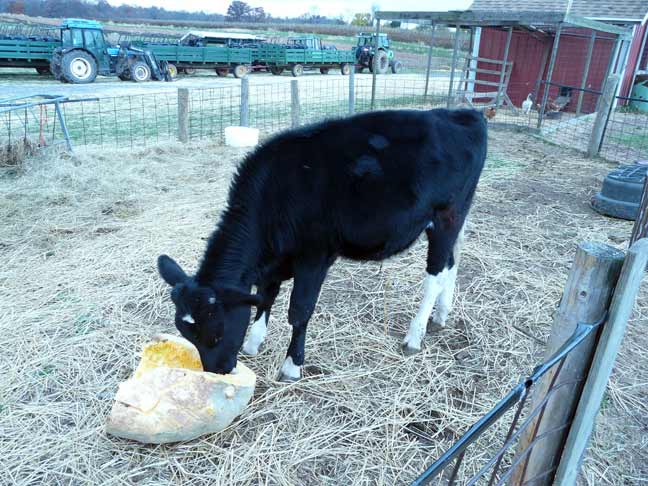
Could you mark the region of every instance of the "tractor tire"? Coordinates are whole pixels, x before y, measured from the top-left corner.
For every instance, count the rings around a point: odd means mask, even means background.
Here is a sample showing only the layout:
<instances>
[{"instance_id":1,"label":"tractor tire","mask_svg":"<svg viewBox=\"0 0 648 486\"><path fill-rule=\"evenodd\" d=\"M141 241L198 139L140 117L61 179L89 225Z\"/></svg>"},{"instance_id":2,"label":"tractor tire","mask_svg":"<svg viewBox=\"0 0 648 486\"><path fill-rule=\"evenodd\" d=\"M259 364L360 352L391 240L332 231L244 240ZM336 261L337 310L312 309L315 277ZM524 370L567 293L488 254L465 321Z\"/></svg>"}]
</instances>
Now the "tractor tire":
<instances>
[{"instance_id":1,"label":"tractor tire","mask_svg":"<svg viewBox=\"0 0 648 486\"><path fill-rule=\"evenodd\" d=\"M302 75L304 71L303 65L299 64L294 64L291 69L291 73L293 77L298 77Z\"/></svg>"},{"instance_id":2,"label":"tractor tire","mask_svg":"<svg viewBox=\"0 0 648 486\"><path fill-rule=\"evenodd\" d=\"M135 61L130 67L130 79L135 82L145 82L151 80L151 70L149 66L143 61Z\"/></svg>"},{"instance_id":3,"label":"tractor tire","mask_svg":"<svg viewBox=\"0 0 648 486\"><path fill-rule=\"evenodd\" d=\"M169 63L167 66L168 72L171 78L172 79L176 79L178 74L178 69L175 64L173 64Z\"/></svg>"},{"instance_id":4,"label":"tractor tire","mask_svg":"<svg viewBox=\"0 0 648 486\"><path fill-rule=\"evenodd\" d=\"M402 71L403 67L402 63L399 61L393 61L391 64L391 70L393 74L397 74Z\"/></svg>"},{"instance_id":5,"label":"tractor tire","mask_svg":"<svg viewBox=\"0 0 648 486\"><path fill-rule=\"evenodd\" d=\"M97 73L97 65L93 56L86 52L81 50L73 50L63 54L61 61L61 78L70 83L75 84L84 84L91 83L96 79Z\"/></svg>"},{"instance_id":6,"label":"tractor tire","mask_svg":"<svg viewBox=\"0 0 648 486\"><path fill-rule=\"evenodd\" d=\"M372 60L373 67L376 71L377 74L386 74L389 69L389 62L387 52L380 50L376 54Z\"/></svg>"},{"instance_id":7,"label":"tractor tire","mask_svg":"<svg viewBox=\"0 0 648 486\"><path fill-rule=\"evenodd\" d=\"M329 73L329 68L321 67L319 70L321 74L325 75Z\"/></svg>"},{"instance_id":8,"label":"tractor tire","mask_svg":"<svg viewBox=\"0 0 648 486\"><path fill-rule=\"evenodd\" d=\"M42 76L50 75L51 73L50 68L46 67L39 67L35 68L38 74Z\"/></svg>"},{"instance_id":9,"label":"tractor tire","mask_svg":"<svg viewBox=\"0 0 648 486\"><path fill-rule=\"evenodd\" d=\"M245 77L248 73L248 69L245 65L239 64L233 68L233 73L235 78L240 79Z\"/></svg>"},{"instance_id":10,"label":"tractor tire","mask_svg":"<svg viewBox=\"0 0 648 486\"><path fill-rule=\"evenodd\" d=\"M351 65L347 63L343 63L340 68L340 70L341 74L346 76L351 74Z\"/></svg>"},{"instance_id":11,"label":"tractor tire","mask_svg":"<svg viewBox=\"0 0 648 486\"><path fill-rule=\"evenodd\" d=\"M277 75L281 75L284 70L283 68L277 66L274 66L270 67L270 72L274 75L279 76Z\"/></svg>"},{"instance_id":12,"label":"tractor tire","mask_svg":"<svg viewBox=\"0 0 648 486\"><path fill-rule=\"evenodd\" d=\"M364 66L355 66L355 73L362 73L364 70L365 69Z\"/></svg>"},{"instance_id":13,"label":"tractor tire","mask_svg":"<svg viewBox=\"0 0 648 486\"><path fill-rule=\"evenodd\" d=\"M227 68L216 68L215 70L218 77L227 77L229 73L229 69Z\"/></svg>"}]
</instances>

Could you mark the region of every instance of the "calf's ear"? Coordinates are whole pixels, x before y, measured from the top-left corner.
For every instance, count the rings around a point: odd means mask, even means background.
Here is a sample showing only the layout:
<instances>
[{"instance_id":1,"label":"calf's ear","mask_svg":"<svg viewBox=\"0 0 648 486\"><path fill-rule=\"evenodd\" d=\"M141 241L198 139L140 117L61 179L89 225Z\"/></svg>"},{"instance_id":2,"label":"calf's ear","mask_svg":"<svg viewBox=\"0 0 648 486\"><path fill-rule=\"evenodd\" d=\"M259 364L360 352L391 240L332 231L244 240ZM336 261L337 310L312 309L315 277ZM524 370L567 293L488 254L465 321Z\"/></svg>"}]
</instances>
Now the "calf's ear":
<instances>
[{"instance_id":1,"label":"calf's ear","mask_svg":"<svg viewBox=\"0 0 648 486\"><path fill-rule=\"evenodd\" d=\"M263 300L261 296L257 294L250 294L234 287L220 287L216 290L218 298L224 303L231 305L249 305L257 307L261 304Z\"/></svg>"},{"instance_id":2,"label":"calf's ear","mask_svg":"<svg viewBox=\"0 0 648 486\"><path fill-rule=\"evenodd\" d=\"M173 259L166 255L160 255L157 260L158 270L165 282L172 286L174 286L179 283L185 282L188 278L187 274L182 269Z\"/></svg>"}]
</instances>

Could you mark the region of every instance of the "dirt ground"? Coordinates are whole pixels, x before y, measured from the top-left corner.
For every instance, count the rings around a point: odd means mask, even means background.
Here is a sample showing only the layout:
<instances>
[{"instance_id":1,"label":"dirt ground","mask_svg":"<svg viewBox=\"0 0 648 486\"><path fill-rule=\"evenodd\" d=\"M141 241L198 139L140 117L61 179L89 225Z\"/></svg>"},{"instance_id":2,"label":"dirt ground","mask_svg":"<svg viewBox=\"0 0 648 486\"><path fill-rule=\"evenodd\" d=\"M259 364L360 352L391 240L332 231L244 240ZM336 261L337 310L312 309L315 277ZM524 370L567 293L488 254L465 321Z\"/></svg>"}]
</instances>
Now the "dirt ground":
<instances>
[{"instance_id":1,"label":"dirt ground","mask_svg":"<svg viewBox=\"0 0 648 486\"><path fill-rule=\"evenodd\" d=\"M258 374L257 390L249 408L226 431L189 442L165 446L145 446L105 436L103 425L119 382L127 378L137 364L137 351L149 337L161 331L174 332L169 292L155 272L155 258L162 252L176 257L187 269L194 269L223 204L232 170L245 153L212 144L87 153L73 157L48 154L30 160L20 167L0 168L0 364L0 483L17 484L395 485L410 482L539 361L577 243L590 239L625 249L631 229L629 222L605 218L592 211L587 202L613 164L585 159L579 154L521 134L492 130L488 161L470 220L453 313L448 328L431 330L421 354L405 359L398 347L421 297L426 248L423 239L403 255L380 264L336 263L326 282L307 337L305 379L289 387L275 381L290 336L286 318L289 285L281 291L271 322L268 340L259 357L242 359ZM639 485L648 479L648 371L646 367L648 288L644 285L611 382L579 483L586 485ZM464 463L472 472L505 428L498 427L485 437L484 447L471 450Z\"/></svg>"}]
</instances>

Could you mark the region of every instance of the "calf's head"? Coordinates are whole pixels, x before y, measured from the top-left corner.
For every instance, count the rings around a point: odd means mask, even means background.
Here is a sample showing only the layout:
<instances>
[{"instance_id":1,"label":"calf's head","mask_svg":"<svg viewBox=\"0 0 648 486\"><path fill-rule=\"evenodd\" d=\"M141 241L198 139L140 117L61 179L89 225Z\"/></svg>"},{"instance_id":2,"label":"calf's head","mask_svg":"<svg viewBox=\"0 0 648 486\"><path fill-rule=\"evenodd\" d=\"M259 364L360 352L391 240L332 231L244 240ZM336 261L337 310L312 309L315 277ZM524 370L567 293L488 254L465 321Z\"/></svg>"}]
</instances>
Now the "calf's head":
<instances>
[{"instance_id":1,"label":"calf's head","mask_svg":"<svg viewBox=\"0 0 648 486\"><path fill-rule=\"evenodd\" d=\"M199 351L204 370L211 372L225 374L231 372L236 365L237 354L243 342L250 317L250 306L260 304L260 297L236 288L224 286L214 286L200 285L194 277L188 276L173 259L162 254L158 259L158 269L162 279L172 287L171 298L176 308L175 323L178 330L184 338L190 341Z\"/></svg>"}]
</instances>

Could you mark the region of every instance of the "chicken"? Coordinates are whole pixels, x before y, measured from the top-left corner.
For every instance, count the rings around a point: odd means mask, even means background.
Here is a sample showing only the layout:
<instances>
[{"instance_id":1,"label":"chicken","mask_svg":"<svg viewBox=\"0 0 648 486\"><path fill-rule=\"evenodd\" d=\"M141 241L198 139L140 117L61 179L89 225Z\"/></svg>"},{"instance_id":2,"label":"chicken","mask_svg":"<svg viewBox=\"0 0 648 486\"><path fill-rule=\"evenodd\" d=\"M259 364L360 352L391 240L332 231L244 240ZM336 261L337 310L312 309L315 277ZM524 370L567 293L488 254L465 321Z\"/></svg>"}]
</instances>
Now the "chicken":
<instances>
[{"instance_id":1,"label":"chicken","mask_svg":"<svg viewBox=\"0 0 648 486\"><path fill-rule=\"evenodd\" d=\"M484 116L489 120L493 119L496 115L496 108L492 106L488 106L490 107L486 107L484 111Z\"/></svg>"},{"instance_id":2,"label":"chicken","mask_svg":"<svg viewBox=\"0 0 648 486\"><path fill-rule=\"evenodd\" d=\"M530 92L524 102L522 104L522 108L525 114L529 114L533 106L532 95Z\"/></svg>"}]
</instances>

